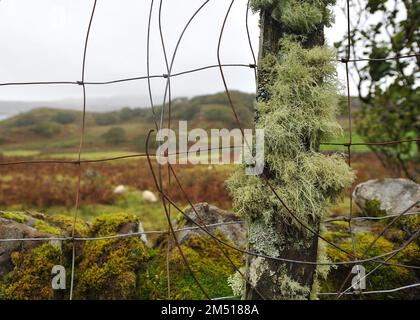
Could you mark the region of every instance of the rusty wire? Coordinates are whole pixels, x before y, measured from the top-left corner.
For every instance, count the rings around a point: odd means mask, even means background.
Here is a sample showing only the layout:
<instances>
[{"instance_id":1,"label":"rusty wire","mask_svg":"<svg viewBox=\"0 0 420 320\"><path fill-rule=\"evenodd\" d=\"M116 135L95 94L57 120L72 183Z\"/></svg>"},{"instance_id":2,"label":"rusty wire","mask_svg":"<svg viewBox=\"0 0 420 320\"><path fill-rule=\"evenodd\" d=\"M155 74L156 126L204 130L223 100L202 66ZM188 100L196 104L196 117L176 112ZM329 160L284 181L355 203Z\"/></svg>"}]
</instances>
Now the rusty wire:
<instances>
[{"instance_id":1,"label":"rusty wire","mask_svg":"<svg viewBox=\"0 0 420 320\"><path fill-rule=\"evenodd\" d=\"M72 239L72 254L71 271L70 290L69 299L72 300L73 299L73 295L75 272L76 246L76 241L74 241L77 217L80 205L81 182L82 176L81 155L83 147L85 134L86 120L86 88L84 82L85 78L86 60L89 37L96 8L97 0L94 0L92 9L86 34L83 55L82 67L81 76L81 83L83 91L83 112L81 130L80 142L78 152L78 165L77 184L76 201L74 210L72 231L71 235Z\"/></svg>"},{"instance_id":2,"label":"rusty wire","mask_svg":"<svg viewBox=\"0 0 420 320\"><path fill-rule=\"evenodd\" d=\"M164 52L166 67L166 73L159 75L150 75L150 28L154 1L151 0L149 16L147 40L147 75L143 76L94 82L85 81L86 58L90 32L95 11L97 0L94 0L86 35L83 56L81 81L12 82L6 83L0 83L0 86L45 85L77 85L82 87L83 93L83 111L80 142L77 156L77 160L64 160L42 159L2 162L0 166L34 164L74 164L78 166L78 179L71 237L54 238L16 239L0 239L0 242L9 241L24 241L51 240L55 239L72 242L72 268L70 294L70 300L73 296L74 276L76 249L75 245L76 241L92 241L98 238L81 238L75 237L75 225L80 205L80 198L81 168L83 163L106 162L124 159L143 157L147 158L156 187L161 195L162 203L168 221L169 231L148 231L123 235L117 235L108 237L125 237L143 234L164 233L172 235L187 268L205 296L210 298L201 285L188 263L177 240L176 233L183 229L174 229L170 218L170 206L188 217L169 197L163 189L162 181L158 181L151 163L152 156L149 152L148 147L150 132L147 139L146 148L146 153L133 154L116 157L91 160L82 160L82 152L84 139L86 110L86 85L104 85L141 80L147 80L150 101L153 115L156 116L150 80L154 78L162 78L167 79L167 83L160 116L160 125L158 125L155 118L156 129L162 129L167 93L169 98L168 103L169 110L168 127L170 127L171 97L170 78L214 68L219 68L228 101L240 129L243 135L243 128L241 124L223 72L223 67L244 67L253 69L256 78L257 63L255 53L252 46L248 25L249 0L247 4L246 19L246 30L253 61L249 64L222 64L220 56L220 49L225 26L234 1L232 0L226 13L220 33L217 51L218 64L206 66L171 74L177 50L183 35L193 18L209 0L205 1L203 5L196 11L187 24L178 40L170 65L167 57L161 24L161 18L162 0L160 0L159 11L159 28L162 46ZM354 264L372 261L378 264L369 274L375 271L383 265L398 265L407 267L418 268L417 266L410 266L389 262L389 260L403 250L420 235L418 231L401 247L376 257L364 258L368 250L365 251L361 258L357 257L354 239L350 221L357 219L352 217L352 203L347 219L354 250L353 254L344 250L307 226L295 216L293 212L278 195L266 177L261 177L266 181L269 188L276 196L292 217L305 228L324 241L354 258L352 261L340 261L333 263L322 263L314 261L302 261L262 255L237 248L211 234L209 230L210 225L205 225L192 221L197 226L192 228L200 229L214 239L217 243L246 254L284 262L317 265L337 265ZM394 145L404 143L418 142L420 139L416 138L397 141L392 141L357 143L353 143L352 138L351 100L349 85L349 62L389 60L414 57L419 55L410 55L390 57L379 59L350 58L350 46L348 46L346 58L336 60L346 65L347 103L349 115L349 128L350 138L348 143L320 143L324 145L339 145L347 147L349 164L351 167L351 147L363 145ZM370 249L375 243L395 221L408 212L403 212L390 222L367 248ZM180 182L173 168L169 165L168 170L173 174L179 187L183 190ZM347 0L348 35L350 33L350 13L349 0ZM187 194L183 193L186 199L201 220ZM343 291L339 290L338 297L349 292L351 287ZM206 149L208 150L223 149L223 147ZM383 261L377 261L383 257L387 258ZM221 247L222 253L227 253ZM241 274L247 282L245 275ZM183 154L182 151L175 154ZM232 263L226 254L225 256ZM235 265L235 270L239 270Z\"/></svg>"}]
</instances>

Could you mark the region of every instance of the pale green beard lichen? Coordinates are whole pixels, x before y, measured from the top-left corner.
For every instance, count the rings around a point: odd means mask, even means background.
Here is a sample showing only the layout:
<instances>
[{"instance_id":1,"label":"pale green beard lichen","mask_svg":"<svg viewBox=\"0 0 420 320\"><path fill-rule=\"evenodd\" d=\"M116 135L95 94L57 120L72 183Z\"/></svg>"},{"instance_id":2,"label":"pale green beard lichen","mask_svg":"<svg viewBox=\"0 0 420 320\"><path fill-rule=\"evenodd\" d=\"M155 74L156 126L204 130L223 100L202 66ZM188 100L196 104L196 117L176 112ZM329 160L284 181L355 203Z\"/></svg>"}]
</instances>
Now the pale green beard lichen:
<instances>
[{"instance_id":1,"label":"pale green beard lichen","mask_svg":"<svg viewBox=\"0 0 420 320\"><path fill-rule=\"evenodd\" d=\"M258 119L255 126L265 130L265 159L272 178L270 182L280 197L303 222L320 221L327 206L336 201L343 189L350 185L353 179L353 173L340 155L325 155L316 152L320 141L326 141L341 133L341 129L335 118L337 113L338 95L338 85L335 75L334 53L326 47L316 47L312 49L304 49L298 44L285 39L282 44L282 56L274 69L274 81L266 88L270 95L270 99L257 104ZM280 214L286 218L291 216L273 193L269 191L266 184L260 177L244 175L242 167L234 173L228 182L228 186L233 197L236 212L250 218L263 218L266 223L272 220L273 216ZM302 226L293 222L298 228Z\"/></svg>"},{"instance_id":2,"label":"pale green beard lichen","mask_svg":"<svg viewBox=\"0 0 420 320\"><path fill-rule=\"evenodd\" d=\"M276 279L282 293L282 297L281 298L285 300L304 300L304 297L308 296L310 292L310 291L309 287L303 286L286 275L286 273L284 273Z\"/></svg>"},{"instance_id":3,"label":"pale green beard lichen","mask_svg":"<svg viewBox=\"0 0 420 320\"><path fill-rule=\"evenodd\" d=\"M330 140L341 134L342 130L336 119L337 114L340 85L336 76L336 53L326 46L318 46L308 49L302 44L325 26L330 24L333 19L328 5L333 4L335 0L251 0L251 7L254 11L264 10L283 27L283 38L280 42L278 54L268 53L259 63L259 96L256 108L256 119L255 128L265 129L265 178L245 174L244 166L238 168L227 182L233 201L235 211L249 222L249 244L252 251L275 257L282 257L285 251L304 252L316 246L312 234L292 217L279 198L287 205L298 219L313 230L318 230L320 223L329 205L333 205L344 189L351 185L354 175L342 156L335 154L328 155L319 153L320 142ZM248 273L251 284L255 286L260 280L277 285L273 298L288 299L316 298L318 287L317 278L324 278L328 273L329 267L318 267L315 271L314 281L310 287L302 285L290 276L287 264L277 264L274 268L267 259L251 257L249 263ZM318 242L318 261L326 261L324 244ZM279 197L267 187L266 177Z\"/></svg>"},{"instance_id":4,"label":"pale green beard lichen","mask_svg":"<svg viewBox=\"0 0 420 320\"><path fill-rule=\"evenodd\" d=\"M257 258L251 261L249 268L249 281L252 286L256 286L258 281L262 277L264 273L269 271L268 264L266 260L260 257L257 257Z\"/></svg>"},{"instance_id":5,"label":"pale green beard lichen","mask_svg":"<svg viewBox=\"0 0 420 320\"><path fill-rule=\"evenodd\" d=\"M237 271L232 275L228 278L228 284L232 289L234 296L241 297L243 297L245 292L245 281L241 274ZM245 270L244 269L246 268L240 268L241 273L244 274Z\"/></svg>"},{"instance_id":6,"label":"pale green beard lichen","mask_svg":"<svg viewBox=\"0 0 420 320\"><path fill-rule=\"evenodd\" d=\"M335 0L251 0L250 5L253 12L270 9L273 18L281 22L288 28L291 33L308 33L316 29L317 26L330 26L334 19L331 9L328 6L335 4Z\"/></svg>"}]
</instances>

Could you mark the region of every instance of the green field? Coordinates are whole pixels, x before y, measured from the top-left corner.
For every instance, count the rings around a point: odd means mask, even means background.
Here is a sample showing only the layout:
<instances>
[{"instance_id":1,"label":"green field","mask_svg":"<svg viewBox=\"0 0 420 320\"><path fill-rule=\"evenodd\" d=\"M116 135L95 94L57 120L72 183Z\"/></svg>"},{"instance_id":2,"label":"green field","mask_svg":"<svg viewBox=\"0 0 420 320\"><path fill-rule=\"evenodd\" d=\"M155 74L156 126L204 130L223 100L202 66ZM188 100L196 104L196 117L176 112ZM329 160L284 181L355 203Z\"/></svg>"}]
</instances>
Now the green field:
<instances>
[{"instance_id":1,"label":"green field","mask_svg":"<svg viewBox=\"0 0 420 320\"><path fill-rule=\"evenodd\" d=\"M322 151L330 151L347 152L348 150L347 146L331 145L322 145L321 148ZM350 135L346 132L343 136L334 140L328 142L337 143L349 143L350 139ZM370 150L368 146L364 145L354 145L351 147L351 151L360 152L367 152ZM361 136L356 133L352 133L352 143L362 143L364 142Z\"/></svg>"}]
</instances>

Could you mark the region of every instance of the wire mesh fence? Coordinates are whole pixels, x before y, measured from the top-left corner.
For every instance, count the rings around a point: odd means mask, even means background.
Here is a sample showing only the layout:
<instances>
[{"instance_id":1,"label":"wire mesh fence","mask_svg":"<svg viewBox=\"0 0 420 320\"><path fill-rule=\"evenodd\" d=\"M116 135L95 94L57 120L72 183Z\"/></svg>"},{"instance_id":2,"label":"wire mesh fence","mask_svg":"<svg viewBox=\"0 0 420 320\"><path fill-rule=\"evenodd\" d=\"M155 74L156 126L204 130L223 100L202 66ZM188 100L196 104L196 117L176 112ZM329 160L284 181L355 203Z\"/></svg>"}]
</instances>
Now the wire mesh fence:
<instances>
[{"instance_id":1,"label":"wire mesh fence","mask_svg":"<svg viewBox=\"0 0 420 320\"><path fill-rule=\"evenodd\" d=\"M64 241L72 243L71 274L69 300L73 299L75 282L75 265L78 242L96 241L154 234L166 235L169 241L174 243L196 284L207 298L211 299L190 266L176 235L181 231L199 230L211 238L235 270L239 272L242 278L249 284L249 279L230 258L227 249L237 251L245 255L250 255L295 264L339 266L344 265L356 266L369 262L377 264L365 277L371 274L381 267L398 266L413 269L420 269L419 266L394 263L389 261L420 236L420 230L416 231L411 237L398 248L383 254L370 257L365 256L383 234L402 217L419 214L418 202L398 214L381 217L368 216L358 217L353 216L352 195L350 191L350 204L348 216L341 216L328 219L322 222L346 221L354 250L350 251L327 239L318 232L312 229L299 219L278 194L267 178L261 175L269 192L275 196L294 220L305 229L323 241L346 255L350 260L332 262L302 261L270 256L248 251L228 243L211 232L213 228L224 225L237 224L244 224L244 221L233 221L211 224L205 224L184 189L173 167L168 163L169 181L167 187L174 183L182 192L185 200L196 214L198 221L192 220L193 227L175 229L171 217L171 208L188 219L188 216L169 195L168 189L164 189L161 173L163 169L159 163L156 170L152 163L155 156L148 150L152 131L171 126L171 112L172 102L171 79L185 75L211 69L219 70L226 96L238 126L243 132L243 127L239 118L224 72L225 68L245 68L254 73L256 80L258 66L257 57L251 42L248 21L250 6L248 0L245 15L245 23L252 62L223 64L220 53L225 28L235 0L231 0L226 12L220 15L225 19L220 30L216 53L218 63L184 71L172 73L179 46L192 21L205 10L206 6L211 0L202 1L185 25L178 39L172 56L168 56L162 28L162 14L163 0L151 0L148 18L147 39L147 74L134 77L92 82L85 80L86 58L92 29L94 25L95 11L101 1L93 0L87 29L85 35L80 79L72 81L46 81L12 82L0 83L0 87L4 86L53 85L65 85L80 86L82 93L82 118L77 156L75 160L49 159L35 159L0 162L0 166L25 166L41 164L61 165L71 164L77 167L77 184L71 235L67 237L23 238L0 239L0 243L19 241ZM109 162L133 158L145 158L148 162L150 171L160 197L168 225L168 230L150 230L98 237L77 237L75 228L80 209L81 193L82 163ZM134 81L147 81L150 106L154 116L154 126L148 133L146 144L146 152L92 160L82 159L86 128L87 86L107 85ZM320 144L346 147L348 164L352 166L352 146L367 146L396 145L405 143L420 142L419 138L394 141L354 142L353 137L349 63L417 58L417 55L394 56L378 59L351 57L350 52L351 13L350 8L350 0L346 0L347 14L347 55L335 61L344 64L346 72L346 88L349 137L349 141L343 143L327 142ZM391 219L387 224L368 246L363 255L357 255L354 225L354 221L375 220L385 220ZM150 74L150 48L152 15L157 8L159 28L159 38L165 62L164 71L161 75ZM348 284L351 274L350 272L337 292L324 292L319 295L335 295L338 299L345 295L363 295L395 292L420 286L420 284L411 284L395 288L388 288L381 290L361 291L353 292ZM151 80L157 78L166 80L163 102L159 113L157 113L153 97ZM236 298L226 297L212 298L218 300ZM168 272L168 288L170 288L170 276ZM163 123L167 114L167 124ZM180 151L175 155L182 155ZM214 150L210 147L207 151Z\"/></svg>"}]
</instances>

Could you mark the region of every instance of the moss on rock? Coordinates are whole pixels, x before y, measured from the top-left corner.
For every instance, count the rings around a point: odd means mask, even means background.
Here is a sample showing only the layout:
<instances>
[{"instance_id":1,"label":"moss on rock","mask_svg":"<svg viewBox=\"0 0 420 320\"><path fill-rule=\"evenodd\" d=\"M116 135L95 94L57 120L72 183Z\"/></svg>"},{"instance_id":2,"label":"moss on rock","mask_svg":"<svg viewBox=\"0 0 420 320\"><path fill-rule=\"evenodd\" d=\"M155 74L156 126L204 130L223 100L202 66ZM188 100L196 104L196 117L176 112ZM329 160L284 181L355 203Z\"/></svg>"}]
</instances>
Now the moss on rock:
<instances>
[{"instance_id":1,"label":"moss on rock","mask_svg":"<svg viewBox=\"0 0 420 320\"><path fill-rule=\"evenodd\" d=\"M135 297L137 287L138 283L137 274L143 270L149 259L149 251L138 236L117 238L85 242L78 255L76 274L75 296L80 299L131 299ZM138 223L136 215L122 214L113 214L101 215L94 220L90 231L90 236L102 237L115 235L120 231L122 227L130 223Z\"/></svg>"},{"instance_id":2,"label":"moss on rock","mask_svg":"<svg viewBox=\"0 0 420 320\"><path fill-rule=\"evenodd\" d=\"M14 267L12 271L6 276L3 282L2 294L4 299L14 299L18 300L31 299L55 299L61 296L51 288L51 271L53 266L64 262L63 255L61 249L51 244L46 243L28 252L14 252L12 255L12 260Z\"/></svg>"},{"instance_id":3,"label":"moss on rock","mask_svg":"<svg viewBox=\"0 0 420 320\"><path fill-rule=\"evenodd\" d=\"M6 219L14 221L20 223L25 224L28 220L28 216L25 214L21 212L7 211L0 211L0 217Z\"/></svg>"},{"instance_id":4,"label":"moss on rock","mask_svg":"<svg viewBox=\"0 0 420 320\"><path fill-rule=\"evenodd\" d=\"M76 249L74 297L78 299L129 299L135 297L139 279L138 274L145 269L150 255L148 250L138 236L129 237L80 242L76 242ZM47 242L36 248L25 251L16 251L12 253L13 270L6 275L2 280L0 288L0 297L6 299L52 299L63 298L68 295L68 291L54 291L51 286L51 271L53 266L59 264L69 268L72 256L72 243L64 241L61 248ZM101 215L94 220L91 228L81 220L76 223L76 233L85 236L95 237L110 236L123 232L127 229L131 230L138 223L136 215L122 214L115 214ZM45 220L35 219L34 227L50 234L67 234L71 232L72 218L60 216L45 216ZM69 284L69 274L67 281Z\"/></svg>"},{"instance_id":5,"label":"moss on rock","mask_svg":"<svg viewBox=\"0 0 420 320\"><path fill-rule=\"evenodd\" d=\"M233 294L232 288L229 286L228 279L235 271L214 241L214 240L206 236L196 236L190 238L181 245L184 254L189 263L191 268L210 297L229 296ZM139 291L139 298L148 299L168 299L168 293L166 263L167 242L164 242L145 272L141 274ZM205 299L204 295L198 287L185 265L183 260L176 247L171 247L169 255L170 278L171 288L171 299ZM241 254L234 250L223 247L229 255L233 262L239 267L243 265L243 258Z\"/></svg>"},{"instance_id":6,"label":"moss on rock","mask_svg":"<svg viewBox=\"0 0 420 320\"><path fill-rule=\"evenodd\" d=\"M367 290L372 290L391 289L406 285L411 283L418 282L417 276L414 270L402 267L386 265L377 270L366 278L366 284ZM351 269L352 265L341 265L333 269L326 280L321 282L321 287L323 292L336 292ZM417 265L420 260L420 250L417 244L412 243L388 262L404 264L413 264ZM367 253L364 257L368 258L384 254L398 248L400 244L394 243L384 238L379 238L371 249ZM357 255L361 256L369 246L375 238L375 234L367 232L356 233L355 239ZM406 299L412 296L420 293L419 289L412 289L411 292L397 292L366 296L361 296L362 299ZM349 261L349 256L333 247L329 246L327 252L329 259L334 262L339 261ZM344 249L351 252L353 249L351 240L347 237L338 244ZM362 263L365 268L367 273L378 265L374 262ZM330 234L333 232L327 232L325 237L330 238L336 238ZM346 288L352 284L348 281ZM343 298L352 299L350 295ZM335 297L322 297L326 299Z\"/></svg>"},{"instance_id":7,"label":"moss on rock","mask_svg":"<svg viewBox=\"0 0 420 320\"><path fill-rule=\"evenodd\" d=\"M367 216L372 216L376 217L385 216L386 214L386 210L381 209L381 203L380 201L376 199L372 199L365 202L365 204L364 211Z\"/></svg>"},{"instance_id":8,"label":"moss on rock","mask_svg":"<svg viewBox=\"0 0 420 320\"><path fill-rule=\"evenodd\" d=\"M48 216L48 222L54 226L61 229L62 230L64 234L71 235L73 228L74 218L70 216L62 214L58 214L56 215ZM76 218L75 229L75 235L76 237L80 237L87 236L89 232L89 225L84 221L80 218Z\"/></svg>"},{"instance_id":9,"label":"moss on rock","mask_svg":"<svg viewBox=\"0 0 420 320\"><path fill-rule=\"evenodd\" d=\"M43 220L36 220L34 224L34 226L38 231L47 233L53 235L60 235L64 232L61 229L54 226Z\"/></svg>"}]
</instances>

